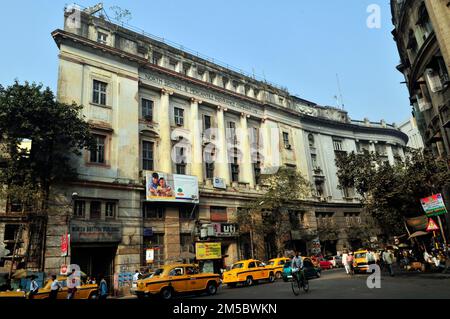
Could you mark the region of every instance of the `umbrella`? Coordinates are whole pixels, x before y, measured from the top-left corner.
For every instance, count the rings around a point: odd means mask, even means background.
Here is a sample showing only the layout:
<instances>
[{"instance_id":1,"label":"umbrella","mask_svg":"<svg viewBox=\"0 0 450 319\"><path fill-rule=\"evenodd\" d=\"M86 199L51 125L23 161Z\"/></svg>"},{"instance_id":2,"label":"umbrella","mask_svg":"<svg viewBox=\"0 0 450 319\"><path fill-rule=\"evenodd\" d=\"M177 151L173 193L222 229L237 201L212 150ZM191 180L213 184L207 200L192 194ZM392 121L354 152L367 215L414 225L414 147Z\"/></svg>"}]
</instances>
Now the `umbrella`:
<instances>
[{"instance_id":1,"label":"umbrella","mask_svg":"<svg viewBox=\"0 0 450 319\"><path fill-rule=\"evenodd\" d=\"M415 232L414 233L410 235L408 239L409 239L422 236L430 234L427 232L421 231L417 231Z\"/></svg>"}]
</instances>

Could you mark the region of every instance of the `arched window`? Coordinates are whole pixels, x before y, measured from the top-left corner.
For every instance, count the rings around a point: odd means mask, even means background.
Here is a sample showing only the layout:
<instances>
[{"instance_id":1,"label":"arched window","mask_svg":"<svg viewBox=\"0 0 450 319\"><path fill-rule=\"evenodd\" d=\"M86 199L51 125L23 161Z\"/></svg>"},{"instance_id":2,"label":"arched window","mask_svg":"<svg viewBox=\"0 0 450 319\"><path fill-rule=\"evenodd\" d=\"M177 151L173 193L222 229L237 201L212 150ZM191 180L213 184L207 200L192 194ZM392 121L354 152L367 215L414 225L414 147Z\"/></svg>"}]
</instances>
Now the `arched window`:
<instances>
[{"instance_id":1,"label":"arched window","mask_svg":"<svg viewBox=\"0 0 450 319\"><path fill-rule=\"evenodd\" d=\"M313 134L309 134L308 136L309 146L311 147L315 147L315 142Z\"/></svg>"}]
</instances>

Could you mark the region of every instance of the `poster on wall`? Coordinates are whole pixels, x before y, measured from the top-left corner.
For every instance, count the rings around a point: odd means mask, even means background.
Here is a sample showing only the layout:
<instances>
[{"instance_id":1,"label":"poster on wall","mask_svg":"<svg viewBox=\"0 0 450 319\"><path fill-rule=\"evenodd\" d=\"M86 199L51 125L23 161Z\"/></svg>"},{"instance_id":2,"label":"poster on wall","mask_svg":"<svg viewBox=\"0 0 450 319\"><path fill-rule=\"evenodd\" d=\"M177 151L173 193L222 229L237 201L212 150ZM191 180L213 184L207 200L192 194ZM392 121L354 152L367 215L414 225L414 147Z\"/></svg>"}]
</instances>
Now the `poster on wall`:
<instances>
[{"instance_id":1,"label":"poster on wall","mask_svg":"<svg viewBox=\"0 0 450 319\"><path fill-rule=\"evenodd\" d=\"M169 174L158 172L146 172L146 201L158 201L181 202L199 203L198 181L196 176Z\"/></svg>"},{"instance_id":2,"label":"poster on wall","mask_svg":"<svg viewBox=\"0 0 450 319\"><path fill-rule=\"evenodd\" d=\"M198 242L195 244L196 258L198 260L216 259L220 259L222 258L221 247L221 243L219 242Z\"/></svg>"}]
</instances>

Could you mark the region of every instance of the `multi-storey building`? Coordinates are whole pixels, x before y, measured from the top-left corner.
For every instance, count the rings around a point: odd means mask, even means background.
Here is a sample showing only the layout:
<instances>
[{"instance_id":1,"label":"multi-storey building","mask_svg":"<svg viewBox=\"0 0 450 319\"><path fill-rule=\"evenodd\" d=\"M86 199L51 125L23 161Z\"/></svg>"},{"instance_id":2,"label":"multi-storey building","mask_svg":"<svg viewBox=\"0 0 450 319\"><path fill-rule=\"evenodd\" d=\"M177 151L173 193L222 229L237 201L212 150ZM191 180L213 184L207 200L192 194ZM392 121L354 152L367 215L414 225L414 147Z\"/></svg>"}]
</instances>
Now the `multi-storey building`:
<instances>
[{"instance_id":1,"label":"multi-storey building","mask_svg":"<svg viewBox=\"0 0 450 319\"><path fill-rule=\"evenodd\" d=\"M436 157L448 158L450 154L450 114L449 110L450 104L449 74L450 66L450 13L448 1L442 0L391 0L392 20L395 28L392 32L397 45L401 60L397 68L404 75L409 92L410 100L419 130L423 138L426 149L431 150Z\"/></svg>"},{"instance_id":2,"label":"multi-storey building","mask_svg":"<svg viewBox=\"0 0 450 319\"><path fill-rule=\"evenodd\" d=\"M399 129L403 132L408 136L408 142L407 147L409 147L413 149L424 149L424 145L422 137L418 128L417 123L415 117L411 117L411 118L404 122L399 125Z\"/></svg>"},{"instance_id":3,"label":"multi-storey building","mask_svg":"<svg viewBox=\"0 0 450 319\"><path fill-rule=\"evenodd\" d=\"M317 229L324 225L335 225L338 230L337 238L328 239L326 254L361 245L357 238L349 238L347 230L369 220L353 190L339 190L334 158L341 152L375 150L392 164L401 155L407 140L407 136L395 127L384 122L352 121L344 110L319 105L292 95L286 90L223 66L149 35L122 27L103 18L73 10L66 11L64 30L56 29L52 35L59 49L58 96L59 101L83 105L83 113L97 139L97 149L84 151L82 156L72 159L78 170L78 179L54 189L55 205L47 226L45 268L54 272L63 263L78 263L87 274L132 272L150 258L155 265L179 259L193 259L193 242L198 241L220 242L221 261L228 265L238 259L253 256L263 259L273 257L273 238L246 230L248 225L236 225L236 211L262 195L261 176L277 166L287 166L302 173L314 186L314 194L300 205L286 208L291 230L285 237L286 249L300 249L304 255L312 253L317 246ZM168 201L149 198L145 186L155 171L198 183L199 197L183 201ZM69 258L61 256L61 237L67 232L71 234ZM147 249L152 249L150 257L146 255ZM222 265L216 263L209 265L216 268Z\"/></svg>"}]
</instances>

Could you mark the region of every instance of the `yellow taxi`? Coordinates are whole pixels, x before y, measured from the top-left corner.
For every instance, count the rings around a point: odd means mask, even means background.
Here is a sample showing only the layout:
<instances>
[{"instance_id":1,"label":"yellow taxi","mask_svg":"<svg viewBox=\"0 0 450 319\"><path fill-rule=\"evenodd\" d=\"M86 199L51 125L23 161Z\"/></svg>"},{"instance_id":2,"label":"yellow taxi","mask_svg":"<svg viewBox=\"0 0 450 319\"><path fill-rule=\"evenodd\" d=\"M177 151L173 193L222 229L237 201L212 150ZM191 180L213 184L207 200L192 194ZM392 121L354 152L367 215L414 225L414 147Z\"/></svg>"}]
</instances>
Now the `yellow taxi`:
<instances>
[{"instance_id":1,"label":"yellow taxi","mask_svg":"<svg viewBox=\"0 0 450 319\"><path fill-rule=\"evenodd\" d=\"M275 282L275 271L266 267L262 262L258 260L251 259L249 260L239 261L232 265L231 269L223 273L223 283L232 288L239 284L244 284L247 286L251 286L255 282L262 280L267 280L270 282Z\"/></svg>"},{"instance_id":2,"label":"yellow taxi","mask_svg":"<svg viewBox=\"0 0 450 319\"><path fill-rule=\"evenodd\" d=\"M82 284L78 286L73 299L95 299L97 295L98 291L98 284ZM36 295L34 295L33 299L48 299L50 294L51 286L53 280L49 279L44 286L44 287L39 289ZM0 292L0 298L28 298L30 293L22 291L8 291L6 292ZM66 285L67 281L67 276L60 276L56 279L61 282L62 288L58 292L57 299L67 299L68 289Z\"/></svg>"},{"instance_id":3,"label":"yellow taxi","mask_svg":"<svg viewBox=\"0 0 450 319\"><path fill-rule=\"evenodd\" d=\"M158 295L164 299L171 299L176 294L194 292L205 292L211 295L215 295L220 284L220 277L218 274L208 273L201 273L197 265L189 264L173 264L171 265L166 265L158 269L148 278L137 281L137 287L133 292L138 298L142 298L150 296Z\"/></svg>"},{"instance_id":4,"label":"yellow taxi","mask_svg":"<svg viewBox=\"0 0 450 319\"><path fill-rule=\"evenodd\" d=\"M369 268L367 256L368 251L366 250L359 250L354 252L354 258L353 265L355 274L356 273L365 273L367 272Z\"/></svg>"},{"instance_id":5,"label":"yellow taxi","mask_svg":"<svg viewBox=\"0 0 450 319\"><path fill-rule=\"evenodd\" d=\"M290 262L290 258L283 257L281 258L276 258L269 260L268 265L265 267L270 270L274 272L276 279L278 279L282 278L283 270L284 265L288 262Z\"/></svg>"}]
</instances>

